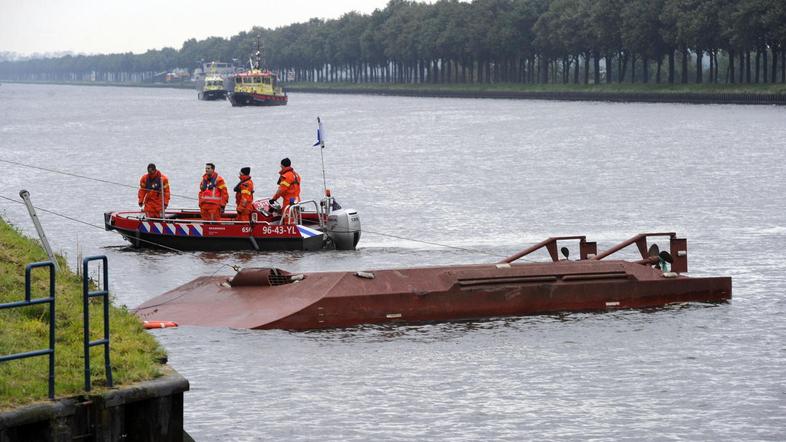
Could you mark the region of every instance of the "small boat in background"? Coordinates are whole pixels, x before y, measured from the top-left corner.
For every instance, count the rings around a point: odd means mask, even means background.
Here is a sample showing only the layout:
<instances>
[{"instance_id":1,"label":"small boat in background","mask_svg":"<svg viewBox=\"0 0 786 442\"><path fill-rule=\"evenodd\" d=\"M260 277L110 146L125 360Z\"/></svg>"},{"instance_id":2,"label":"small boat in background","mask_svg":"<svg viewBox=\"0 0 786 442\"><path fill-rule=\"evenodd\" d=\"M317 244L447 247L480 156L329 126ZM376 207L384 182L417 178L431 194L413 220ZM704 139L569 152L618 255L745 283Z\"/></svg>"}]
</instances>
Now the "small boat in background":
<instances>
[{"instance_id":1,"label":"small boat in background","mask_svg":"<svg viewBox=\"0 0 786 442\"><path fill-rule=\"evenodd\" d=\"M205 65L205 70L206 76L198 82L198 86L199 90L198 95L198 99L208 101L219 100L223 100L227 98L227 90L224 77L219 73L219 69L224 72L226 71L228 64L215 61Z\"/></svg>"},{"instance_id":2,"label":"small boat in background","mask_svg":"<svg viewBox=\"0 0 786 442\"><path fill-rule=\"evenodd\" d=\"M220 77L206 77L203 88L198 94L198 98L205 101L222 100L226 99L227 95L227 91L224 85L224 80Z\"/></svg>"}]
</instances>

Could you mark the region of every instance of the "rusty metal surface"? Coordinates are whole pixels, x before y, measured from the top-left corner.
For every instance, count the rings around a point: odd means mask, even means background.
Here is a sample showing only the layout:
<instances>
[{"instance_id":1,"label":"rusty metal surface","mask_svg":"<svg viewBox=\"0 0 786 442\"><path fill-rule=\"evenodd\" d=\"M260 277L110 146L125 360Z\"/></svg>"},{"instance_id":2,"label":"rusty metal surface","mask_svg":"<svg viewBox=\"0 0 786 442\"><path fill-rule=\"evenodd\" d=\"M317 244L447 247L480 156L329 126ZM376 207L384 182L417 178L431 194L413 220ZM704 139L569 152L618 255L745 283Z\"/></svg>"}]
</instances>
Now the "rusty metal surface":
<instances>
[{"instance_id":1,"label":"rusty metal surface","mask_svg":"<svg viewBox=\"0 0 786 442\"><path fill-rule=\"evenodd\" d=\"M180 324L240 328L262 328L305 329L339 327L370 323L439 321L571 311L603 311L611 309L656 307L679 302L721 302L731 298L731 277L691 278L684 276L666 277L659 269L633 262L605 260L583 260L517 264L492 264L367 271L363 277L353 272L328 272L293 275L289 279L303 279L272 285L264 278L272 269L249 269L241 271L235 279L244 283L232 287L225 277L202 277L140 305L137 313L142 319L175 321Z\"/></svg>"},{"instance_id":2,"label":"rusty metal surface","mask_svg":"<svg viewBox=\"0 0 786 442\"><path fill-rule=\"evenodd\" d=\"M146 302L138 307L136 314L144 320L159 320L164 317L177 319L169 319L181 325L197 325L238 328L257 328L301 311L317 302L327 294L340 278L340 274L325 273L309 278L309 285L303 288L298 284L291 284L275 286L248 286L234 287L230 286L226 277L200 277L184 285Z\"/></svg>"}]
</instances>

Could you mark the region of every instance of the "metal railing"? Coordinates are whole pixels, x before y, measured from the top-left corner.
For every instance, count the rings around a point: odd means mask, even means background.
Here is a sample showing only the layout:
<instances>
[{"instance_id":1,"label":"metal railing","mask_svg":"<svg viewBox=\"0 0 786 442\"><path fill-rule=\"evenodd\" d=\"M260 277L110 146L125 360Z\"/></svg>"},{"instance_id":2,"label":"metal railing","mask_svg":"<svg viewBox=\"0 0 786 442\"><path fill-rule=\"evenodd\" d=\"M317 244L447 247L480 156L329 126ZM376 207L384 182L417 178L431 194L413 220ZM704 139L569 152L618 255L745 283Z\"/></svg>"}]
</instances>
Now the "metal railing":
<instances>
[{"instance_id":1,"label":"metal railing","mask_svg":"<svg viewBox=\"0 0 786 442\"><path fill-rule=\"evenodd\" d=\"M555 262L559 260L557 247L558 241L579 240L579 260L587 260L596 253L597 249L596 243L586 241L586 236L576 236L570 236L550 237L543 241L519 252L499 262L498 264L511 263L540 249L545 247L550 255L551 259Z\"/></svg>"},{"instance_id":2,"label":"metal railing","mask_svg":"<svg viewBox=\"0 0 786 442\"><path fill-rule=\"evenodd\" d=\"M649 256L648 239L651 237L669 237L670 256L673 261L671 264L671 271L677 273L688 273L687 242L686 238L678 238L675 232L653 232L651 233L641 233L618 244L607 250L602 252L591 258L594 260L601 260L633 244L635 244L641 256L641 263L647 263L656 264L658 261L657 256Z\"/></svg>"},{"instance_id":3,"label":"metal railing","mask_svg":"<svg viewBox=\"0 0 786 442\"><path fill-rule=\"evenodd\" d=\"M106 256L91 256L83 259L83 325L84 337L83 341L84 349L85 371L85 390L90 392L91 388L90 363L90 347L101 345L104 346L104 354L105 368L108 386L112 388L113 384L110 360L109 312L108 269L108 261ZM96 297L103 297L103 319L104 329L103 338L95 341L90 341L89 324L89 300ZM89 262L99 260L103 262L102 283L101 290L94 291L90 291L88 274Z\"/></svg>"},{"instance_id":4,"label":"metal railing","mask_svg":"<svg viewBox=\"0 0 786 442\"><path fill-rule=\"evenodd\" d=\"M41 262L28 264L25 270L25 301L0 304L0 310L47 303L49 304L49 348L41 350L20 353L4 356L0 356L0 362L4 362L14 360L46 355L49 355L48 395L50 399L54 399L55 389L55 282L55 267L52 261ZM49 297L45 298L31 299L31 269L40 267L49 267Z\"/></svg>"},{"instance_id":5,"label":"metal railing","mask_svg":"<svg viewBox=\"0 0 786 442\"><path fill-rule=\"evenodd\" d=\"M288 206L285 213L282 217L282 224L284 224L286 219L291 224L302 224L302 216L303 212L302 208L308 205L314 205L314 212L306 212L309 213L316 213L320 227L320 228L324 227L324 221L319 203L314 200L305 200Z\"/></svg>"},{"instance_id":6,"label":"metal railing","mask_svg":"<svg viewBox=\"0 0 786 442\"><path fill-rule=\"evenodd\" d=\"M118 212L117 215L121 216L125 219L160 223L175 224L189 224L212 225L248 225L250 221L239 221L229 218L217 220L207 220L199 218L200 212L192 209L174 209L174 212L167 212L173 216L185 213L190 215L194 214L198 217L192 218L186 218L166 217L162 218L150 217L143 215L136 215L137 212L127 212L134 214L126 215L122 212ZM266 221L256 221L255 219L254 223L261 224L271 224ZM105 214L105 224L109 222L109 212ZM252 213L254 216L256 213Z\"/></svg>"},{"instance_id":7,"label":"metal railing","mask_svg":"<svg viewBox=\"0 0 786 442\"><path fill-rule=\"evenodd\" d=\"M223 225L248 224L248 221L238 221L231 219L209 220L202 219L198 217L200 213L198 210L190 209L175 209L169 208L165 213L165 217L149 217L138 214L141 212L117 212L118 216L121 216L126 219L154 222L177 224L206 224L211 225L218 224ZM330 213L333 201L333 197L327 197L318 203L316 200L307 200L289 205L286 210L282 212L282 222L286 219L294 220L296 224L302 224L303 213L312 214L316 214L320 227L324 227L326 216ZM195 218L173 218L172 215L183 214L195 215ZM314 212L303 210L304 206L314 205ZM266 221L258 221L253 218L253 223L264 224L271 224ZM110 213L108 211L105 215L105 224L108 223Z\"/></svg>"}]
</instances>

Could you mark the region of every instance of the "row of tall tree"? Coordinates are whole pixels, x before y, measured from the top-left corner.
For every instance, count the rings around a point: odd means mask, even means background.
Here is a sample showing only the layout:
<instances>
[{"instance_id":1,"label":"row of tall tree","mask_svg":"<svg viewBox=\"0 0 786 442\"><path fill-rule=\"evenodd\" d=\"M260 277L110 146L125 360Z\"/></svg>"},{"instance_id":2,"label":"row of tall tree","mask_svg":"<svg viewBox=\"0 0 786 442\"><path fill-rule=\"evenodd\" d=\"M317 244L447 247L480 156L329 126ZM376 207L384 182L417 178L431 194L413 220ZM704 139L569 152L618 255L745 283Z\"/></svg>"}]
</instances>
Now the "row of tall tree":
<instances>
[{"instance_id":1,"label":"row of tall tree","mask_svg":"<svg viewBox=\"0 0 786 442\"><path fill-rule=\"evenodd\" d=\"M489 83L493 82L550 83L654 82L683 83L696 82L765 83L786 81L786 0L474 0L470 2L443 0L428 4L404 0L391 0L385 7L367 15L351 12L333 20L314 19L274 29L255 28L226 39L217 37L185 41L180 49L168 48L137 54L94 55L0 62L0 77L11 79L37 78L60 79L117 77L117 72L133 78L153 78L153 74L129 75L165 71L177 66L194 68L201 59L246 62L256 50L256 35L262 35L266 66L297 81L333 82L338 81L404 83Z\"/></svg>"}]
</instances>

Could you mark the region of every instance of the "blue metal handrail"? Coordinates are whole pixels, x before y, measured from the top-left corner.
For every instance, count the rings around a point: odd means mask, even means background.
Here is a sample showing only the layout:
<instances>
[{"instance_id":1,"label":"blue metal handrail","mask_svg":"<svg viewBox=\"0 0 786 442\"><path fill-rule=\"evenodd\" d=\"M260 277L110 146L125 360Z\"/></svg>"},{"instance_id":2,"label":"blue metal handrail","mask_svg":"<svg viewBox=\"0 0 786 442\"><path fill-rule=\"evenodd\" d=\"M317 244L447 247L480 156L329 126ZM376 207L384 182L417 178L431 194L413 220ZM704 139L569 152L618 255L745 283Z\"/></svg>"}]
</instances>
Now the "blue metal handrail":
<instances>
[{"instance_id":1,"label":"blue metal handrail","mask_svg":"<svg viewBox=\"0 0 786 442\"><path fill-rule=\"evenodd\" d=\"M0 356L0 362L4 362L14 360L38 356L49 355L49 361L48 394L50 399L54 399L55 391L55 279L55 268L54 263L50 261L27 264L25 271L25 301L0 304L0 310L4 309L21 307L45 303L49 303L49 348L41 350L26 352L3 356ZM45 298L31 299L31 269L40 267L49 267L49 297Z\"/></svg>"},{"instance_id":2,"label":"blue metal handrail","mask_svg":"<svg viewBox=\"0 0 786 442\"><path fill-rule=\"evenodd\" d=\"M85 390L90 392L91 388L90 363L90 347L100 345L104 346L105 358L105 368L108 386L112 388L113 384L110 360L109 311L108 270L108 261L106 256L91 256L83 259L83 315L85 376ZM104 335L103 339L89 341L89 299L95 297L104 297L103 308ZM88 272L89 262L101 260L103 264L102 290L94 291L89 291L89 283Z\"/></svg>"}]
</instances>

